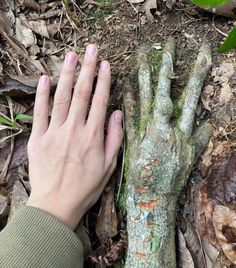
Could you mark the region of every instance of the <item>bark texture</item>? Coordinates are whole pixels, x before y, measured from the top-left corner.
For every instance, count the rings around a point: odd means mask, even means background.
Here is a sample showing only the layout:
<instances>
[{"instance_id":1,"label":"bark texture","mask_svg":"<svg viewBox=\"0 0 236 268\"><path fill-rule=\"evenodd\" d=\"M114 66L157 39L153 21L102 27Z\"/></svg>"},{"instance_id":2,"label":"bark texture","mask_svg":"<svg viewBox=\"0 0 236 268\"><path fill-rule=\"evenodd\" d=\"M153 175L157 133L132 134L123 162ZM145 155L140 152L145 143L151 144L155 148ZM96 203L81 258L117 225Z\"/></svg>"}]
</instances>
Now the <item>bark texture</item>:
<instances>
[{"instance_id":1,"label":"bark texture","mask_svg":"<svg viewBox=\"0 0 236 268\"><path fill-rule=\"evenodd\" d=\"M205 77L211 65L211 53L209 45L203 45L200 49L197 59L182 98L182 112L174 127L169 123L173 112L173 104L170 97L171 77L173 77L173 65L175 53L175 42L174 38L169 38L161 52L153 47L140 49L134 63L135 65L124 83L124 101L127 145L126 156L126 170L125 175L127 182L127 197L126 201L127 211L128 249L125 267L146 268L169 268L176 267L175 244L176 204L179 193L185 185L195 160L208 140L212 130L211 125L205 124L194 136L192 132L195 112L198 100Z\"/></svg>"}]
</instances>

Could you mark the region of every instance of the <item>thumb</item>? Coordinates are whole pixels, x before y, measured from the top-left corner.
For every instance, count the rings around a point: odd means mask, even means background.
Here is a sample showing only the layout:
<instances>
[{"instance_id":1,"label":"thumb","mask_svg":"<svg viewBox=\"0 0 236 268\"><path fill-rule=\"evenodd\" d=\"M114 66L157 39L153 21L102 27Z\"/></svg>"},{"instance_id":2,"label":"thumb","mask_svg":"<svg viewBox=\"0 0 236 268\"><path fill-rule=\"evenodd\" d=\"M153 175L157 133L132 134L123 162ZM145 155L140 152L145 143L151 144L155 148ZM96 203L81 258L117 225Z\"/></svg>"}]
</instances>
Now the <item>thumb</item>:
<instances>
[{"instance_id":1,"label":"thumb","mask_svg":"<svg viewBox=\"0 0 236 268\"><path fill-rule=\"evenodd\" d=\"M118 111L113 112L109 120L107 135L105 142L105 168L110 169L112 165L115 169L115 167L119 150L121 146L123 138L122 119L123 115L121 111L117 110Z\"/></svg>"}]
</instances>

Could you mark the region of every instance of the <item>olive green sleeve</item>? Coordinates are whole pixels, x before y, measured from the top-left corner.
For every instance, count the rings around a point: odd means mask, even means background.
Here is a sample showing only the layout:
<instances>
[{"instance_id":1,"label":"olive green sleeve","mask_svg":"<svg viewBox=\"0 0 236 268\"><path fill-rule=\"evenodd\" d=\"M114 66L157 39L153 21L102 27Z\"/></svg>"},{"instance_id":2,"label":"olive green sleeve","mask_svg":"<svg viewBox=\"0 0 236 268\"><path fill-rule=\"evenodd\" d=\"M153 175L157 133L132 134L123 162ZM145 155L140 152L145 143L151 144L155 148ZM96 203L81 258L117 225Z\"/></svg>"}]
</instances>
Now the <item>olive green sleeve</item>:
<instances>
[{"instance_id":1,"label":"olive green sleeve","mask_svg":"<svg viewBox=\"0 0 236 268\"><path fill-rule=\"evenodd\" d=\"M63 223L49 214L39 209L28 206L24 206L18 210L10 222L0 233L0 267L3 268L78 268L83 268L83 247L77 235Z\"/></svg>"}]
</instances>

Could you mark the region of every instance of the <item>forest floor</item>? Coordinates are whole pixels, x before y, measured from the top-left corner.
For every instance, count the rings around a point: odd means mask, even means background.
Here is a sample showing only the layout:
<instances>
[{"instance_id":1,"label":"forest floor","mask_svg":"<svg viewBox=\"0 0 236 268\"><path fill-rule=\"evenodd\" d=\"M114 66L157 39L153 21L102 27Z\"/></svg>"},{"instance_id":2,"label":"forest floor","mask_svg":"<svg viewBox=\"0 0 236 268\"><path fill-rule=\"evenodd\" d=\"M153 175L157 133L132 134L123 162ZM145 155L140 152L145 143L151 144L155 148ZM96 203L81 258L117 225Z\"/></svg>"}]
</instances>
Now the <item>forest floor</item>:
<instances>
[{"instance_id":1,"label":"forest floor","mask_svg":"<svg viewBox=\"0 0 236 268\"><path fill-rule=\"evenodd\" d=\"M207 255L206 248L214 257L204 257L204 264L201 266L202 257L188 246L182 247L181 251L199 267L230 267L236 260L231 251L223 250L227 239L235 241L236 232L228 236L224 242L219 240L218 227L234 221L232 226L236 228L236 217L229 210L236 211L234 206L236 187L234 181L236 175L231 158L226 152L234 150L236 138L236 107L235 103L236 89L236 56L234 49L226 54L220 54L215 51L236 22L232 19L201 11L187 1L179 0L171 9L167 8L165 2L159 1L156 6L149 8L144 3L137 4L124 0L88 0L75 2L47 1L22 0L14 1L4 0L0 10L0 114L8 117L12 124L0 121L0 229L6 225L8 217L13 215L15 210L27 200L30 191L28 182L26 146L31 126L30 119L20 116L17 124L15 119L18 114L32 115L35 89L39 76L43 73L50 75L54 90L58 79L60 68L66 52L74 49L80 56L80 62L86 45L95 42L99 48L99 60L106 59L110 61L112 66L112 87L109 112L117 108L122 109L122 85L130 58L134 55L138 47L151 43L162 44L169 35L176 38L177 47L171 95L175 98L179 96L186 84L199 48L203 42L210 42L213 50L213 66L206 80L196 114L196 125L200 125L203 121L209 120L215 128L207 149L201 158L191 178L187 194L183 194L180 203L186 228L180 228L179 240L183 238L188 245L189 234L184 236L187 230L186 223L191 224L198 236L206 238L196 245ZM104 262L104 256L112 252L113 256L109 261L110 265L121 256L126 242L125 233L119 230L125 230L125 220L118 207L117 194L122 176L122 152L114 178L117 184L111 183L106 189L101 200L86 216L84 223L90 238L86 240L88 250L92 248L95 252L88 254L94 262ZM221 212L226 213L228 222L224 219L219 223L212 213L215 205L220 206ZM219 184L219 177L224 175L225 170L229 170L229 180L225 179L223 184ZM219 158L224 167L219 176L217 162ZM203 188L209 183L220 187L216 189ZM208 174L215 164L214 179ZM203 195L195 197L196 189ZM104 236L108 240L101 246ZM207 234L200 225L208 228ZM53 93L49 105L52 106ZM196 220L196 213L201 219ZM117 209L113 210L114 202ZM220 266L214 266L217 261ZM194 267L189 264L188 268Z\"/></svg>"}]
</instances>

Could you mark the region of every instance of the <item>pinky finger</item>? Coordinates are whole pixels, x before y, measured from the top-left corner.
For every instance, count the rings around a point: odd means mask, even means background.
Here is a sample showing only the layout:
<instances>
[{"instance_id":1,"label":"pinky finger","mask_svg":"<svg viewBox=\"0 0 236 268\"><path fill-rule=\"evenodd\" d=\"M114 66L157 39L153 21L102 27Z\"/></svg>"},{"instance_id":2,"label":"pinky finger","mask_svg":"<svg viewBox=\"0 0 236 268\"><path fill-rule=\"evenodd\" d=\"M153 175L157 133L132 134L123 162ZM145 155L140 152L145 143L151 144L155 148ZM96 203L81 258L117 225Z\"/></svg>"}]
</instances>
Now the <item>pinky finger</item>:
<instances>
[{"instance_id":1,"label":"pinky finger","mask_svg":"<svg viewBox=\"0 0 236 268\"><path fill-rule=\"evenodd\" d=\"M49 77L45 75L44 75L40 77L37 89L36 94L34 109L33 123L32 134L37 136L42 135L47 131L48 127L48 108L50 89L50 84Z\"/></svg>"}]
</instances>

